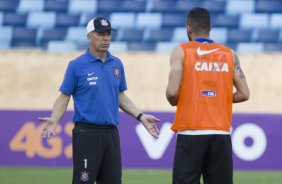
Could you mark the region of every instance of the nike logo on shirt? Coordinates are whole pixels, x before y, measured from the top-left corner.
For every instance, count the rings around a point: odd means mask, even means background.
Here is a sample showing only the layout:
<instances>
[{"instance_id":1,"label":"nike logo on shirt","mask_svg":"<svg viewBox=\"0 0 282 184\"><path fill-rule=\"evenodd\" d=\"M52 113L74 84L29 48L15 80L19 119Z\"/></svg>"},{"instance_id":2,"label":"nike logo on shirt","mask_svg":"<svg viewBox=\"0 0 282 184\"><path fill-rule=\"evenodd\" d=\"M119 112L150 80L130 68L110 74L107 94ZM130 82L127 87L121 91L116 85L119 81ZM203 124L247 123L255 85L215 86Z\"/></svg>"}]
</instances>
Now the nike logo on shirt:
<instances>
[{"instance_id":1,"label":"nike logo on shirt","mask_svg":"<svg viewBox=\"0 0 282 184\"><path fill-rule=\"evenodd\" d=\"M197 52L198 55L200 56L204 55L209 54L216 51L220 49L221 48L218 48L210 50L201 50L200 47L198 47Z\"/></svg>"},{"instance_id":2,"label":"nike logo on shirt","mask_svg":"<svg viewBox=\"0 0 282 184\"><path fill-rule=\"evenodd\" d=\"M94 74L94 72L90 73L88 73L88 76L90 76Z\"/></svg>"}]
</instances>

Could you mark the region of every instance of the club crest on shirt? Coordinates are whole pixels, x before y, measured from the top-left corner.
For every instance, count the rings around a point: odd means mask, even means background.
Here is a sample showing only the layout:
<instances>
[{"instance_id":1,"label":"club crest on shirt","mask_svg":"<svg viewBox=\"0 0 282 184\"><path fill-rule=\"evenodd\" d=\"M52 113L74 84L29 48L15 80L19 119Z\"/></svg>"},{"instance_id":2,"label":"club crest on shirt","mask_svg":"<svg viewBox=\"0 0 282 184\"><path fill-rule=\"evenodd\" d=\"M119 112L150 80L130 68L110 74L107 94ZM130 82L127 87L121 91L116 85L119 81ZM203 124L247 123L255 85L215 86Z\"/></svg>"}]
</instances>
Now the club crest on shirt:
<instances>
[{"instance_id":1,"label":"club crest on shirt","mask_svg":"<svg viewBox=\"0 0 282 184\"><path fill-rule=\"evenodd\" d=\"M81 175L80 177L81 181L86 182L89 180L89 172L83 171L82 170Z\"/></svg>"},{"instance_id":2,"label":"club crest on shirt","mask_svg":"<svg viewBox=\"0 0 282 184\"><path fill-rule=\"evenodd\" d=\"M120 78L120 70L117 66L113 66L113 73L116 78Z\"/></svg>"}]
</instances>

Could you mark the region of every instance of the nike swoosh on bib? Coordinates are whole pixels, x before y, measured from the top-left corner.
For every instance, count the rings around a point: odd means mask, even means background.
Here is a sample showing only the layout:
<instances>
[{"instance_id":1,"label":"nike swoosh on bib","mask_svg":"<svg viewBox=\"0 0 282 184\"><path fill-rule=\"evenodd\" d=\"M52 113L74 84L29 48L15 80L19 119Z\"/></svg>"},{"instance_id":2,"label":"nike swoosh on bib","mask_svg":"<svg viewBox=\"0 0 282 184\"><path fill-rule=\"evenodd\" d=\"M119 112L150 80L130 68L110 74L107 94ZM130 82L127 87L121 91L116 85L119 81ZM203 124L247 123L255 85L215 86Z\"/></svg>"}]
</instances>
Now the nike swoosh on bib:
<instances>
[{"instance_id":1,"label":"nike swoosh on bib","mask_svg":"<svg viewBox=\"0 0 282 184\"><path fill-rule=\"evenodd\" d=\"M216 51L220 49L221 48L218 48L210 50L201 50L200 47L198 47L197 52L198 55L200 56L204 55L209 54Z\"/></svg>"}]
</instances>

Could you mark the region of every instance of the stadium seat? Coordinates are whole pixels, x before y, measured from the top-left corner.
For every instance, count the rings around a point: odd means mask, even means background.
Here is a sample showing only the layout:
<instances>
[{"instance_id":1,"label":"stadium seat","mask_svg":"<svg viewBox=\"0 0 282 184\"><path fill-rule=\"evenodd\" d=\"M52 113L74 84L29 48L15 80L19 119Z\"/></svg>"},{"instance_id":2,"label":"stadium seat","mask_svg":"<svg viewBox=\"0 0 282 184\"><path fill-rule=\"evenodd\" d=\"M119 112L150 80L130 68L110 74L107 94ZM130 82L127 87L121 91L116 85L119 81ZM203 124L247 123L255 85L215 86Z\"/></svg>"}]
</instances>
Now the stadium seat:
<instances>
[{"instance_id":1,"label":"stadium seat","mask_svg":"<svg viewBox=\"0 0 282 184\"><path fill-rule=\"evenodd\" d=\"M225 28L213 28L210 33L210 38L216 42L218 43L225 44L226 44L227 40L227 36L228 30Z\"/></svg>"},{"instance_id":2,"label":"stadium seat","mask_svg":"<svg viewBox=\"0 0 282 184\"><path fill-rule=\"evenodd\" d=\"M154 42L166 41L170 41L172 37L173 33L174 30L172 29L151 29L153 30L149 30L149 33L147 38L145 38L145 41Z\"/></svg>"},{"instance_id":3,"label":"stadium seat","mask_svg":"<svg viewBox=\"0 0 282 184\"><path fill-rule=\"evenodd\" d=\"M84 42L88 43L86 32L86 28L84 27L70 27L69 29L68 27L67 33L65 39L65 40L69 41L78 42Z\"/></svg>"},{"instance_id":4,"label":"stadium seat","mask_svg":"<svg viewBox=\"0 0 282 184\"><path fill-rule=\"evenodd\" d=\"M9 43L9 45L12 39L13 34L13 30L12 26L2 26L4 27L0 27L0 43Z\"/></svg>"},{"instance_id":5,"label":"stadium seat","mask_svg":"<svg viewBox=\"0 0 282 184\"><path fill-rule=\"evenodd\" d=\"M156 50L157 52L161 52L170 53L173 49L175 47L178 45L179 45L179 43L173 42L158 42L156 46Z\"/></svg>"},{"instance_id":6,"label":"stadium seat","mask_svg":"<svg viewBox=\"0 0 282 184\"><path fill-rule=\"evenodd\" d=\"M0 0L0 12L14 12L16 11L19 4L19 0Z\"/></svg>"},{"instance_id":7,"label":"stadium seat","mask_svg":"<svg viewBox=\"0 0 282 184\"><path fill-rule=\"evenodd\" d=\"M106 13L119 12L119 8L121 5L121 1L117 1L105 0L101 0L103 1L98 1L97 8L97 13Z\"/></svg>"},{"instance_id":8,"label":"stadium seat","mask_svg":"<svg viewBox=\"0 0 282 184\"><path fill-rule=\"evenodd\" d=\"M282 13L276 14L277 13L273 14L272 14L270 18L270 27L273 28L280 28L281 30L282 26L282 20L281 22L282 18Z\"/></svg>"},{"instance_id":9,"label":"stadium seat","mask_svg":"<svg viewBox=\"0 0 282 184\"><path fill-rule=\"evenodd\" d=\"M147 2L145 1L137 1L127 0L125 1L121 1L119 8L119 11L124 12L145 12L146 8L146 6Z\"/></svg>"},{"instance_id":10,"label":"stadium seat","mask_svg":"<svg viewBox=\"0 0 282 184\"><path fill-rule=\"evenodd\" d=\"M67 34L67 29L61 28L57 28L53 29L47 29L43 30L43 33L41 39L40 44L43 48L47 48L46 47L48 43L49 42L54 40L56 41L60 41L64 40Z\"/></svg>"},{"instance_id":11,"label":"stadium seat","mask_svg":"<svg viewBox=\"0 0 282 184\"><path fill-rule=\"evenodd\" d=\"M281 43L279 44L270 44L266 43L268 44L264 44L264 51L267 52L281 52L282 50L282 44Z\"/></svg>"},{"instance_id":12,"label":"stadium seat","mask_svg":"<svg viewBox=\"0 0 282 184\"><path fill-rule=\"evenodd\" d=\"M203 3L203 7L207 9L208 9L211 14L223 14L225 12L225 8L226 4L224 1L204 1Z\"/></svg>"},{"instance_id":13,"label":"stadium seat","mask_svg":"<svg viewBox=\"0 0 282 184\"><path fill-rule=\"evenodd\" d=\"M76 44L72 42L68 41L51 41L48 43L47 50L49 52L73 52L77 50Z\"/></svg>"},{"instance_id":14,"label":"stadium seat","mask_svg":"<svg viewBox=\"0 0 282 184\"><path fill-rule=\"evenodd\" d=\"M239 44L235 43L228 43L228 41L225 45L235 51L237 51L237 45Z\"/></svg>"},{"instance_id":15,"label":"stadium seat","mask_svg":"<svg viewBox=\"0 0 282 184\"><path fill-rule=\"evenodd\" d=\"M30 28L53 28L55 26L55 22L56 14L53 12L31 12L28 14L27 21L27 27Z\"/></svg>"},{"instance_id":16,"label":"stadium seat","mask_svg":"<svg viewBox=\"0 0 282 184\"><path fill-rule=\"evenodd\" d=\"M109 47L110 52L126 52L128 49L127 42L112 42L110 45L110 49Z\"/></svg>"},{"instance_id":17,"label":"stadium seat","mask_svg":"<svg viewBox=\"0 0 282 184\"><path fill-rule=\"evenodd\" d=\"M89 21L94 18L101 17L105 18L109 20L110 20L111 14L109 13L96 13L92 14L91 12L91 14L87 13L83 13L82 15L81 13L80 24L79 22L80 26L86 26ZM113 26L114 28L114 25Z\"/></svg>"},{"instance_id":18,"label":"stadium seat","mask_svg":"<svg viewBox=\"0 0 282 184\"><path fill-rule=\"evenodd\" d=\"M161 21L162 15L159 13L138 13L137 15L136 26L139 28L159 28L161 25Z\"/></svg>"},{"instance_id":19,"label":"stadium seat","mask_svg":"<svg viewBox=\"0 0 282 184\"><path fill-rule=\"evenodd\" d=\"M94 14L96 12L97 8L97 1L81 0L71 0L69 3L69 11L67 11L71 14L88 13Z\"/></svg>"},{"instance_id":20,"label":"stadium seat","mask_svg":"<svg viewBox=\"0 0 282 184\"><path fill-rule=\"evenodd\" d=\"M282 2L279 0L258 0L257 2L256 0L255 10L256 12L261 13L281 13L282 11Z\"/></svg>"},{"instance_id":21,"label":"stadium seat","mask_svg":"<svg viewBox=\"0 0 282 184\"><path fill-rule=\"evenodd\" d=\"M214 16L211 19L212 22L212 26L215 27L233 28L238 28L239 26L239 16L235 15L229 15L222 14Z\"/></svg>"},{"instance_id":22,"label":"stadium seat","mask_svg":"<svg viewBox=\"0 0 282 184\"><path fill-rule=\"evenodd\" d=\"M174 14L170 13L170 14L165 13L167 14L163 14L162 19L162 27L167 28L165 27L169 27L171 28L185 26L186 24L186 14L182 13L183 14L176 13L178 14L172 13Z\"/></svg>"},{"instance_id":23,"label":"stadium seat","mask_svg":"<svg viewBox=\"0 0 282 184\"><path fill-rule=\"evenodd\" d=\"M257 42L270 43L277 43L279 39L279 31L277 30L258 30L258 32L256 40Z\"/></svg>"},{"instance_id":24,"label":"stadium seat","mask_svg":"<svg viewBox=\"0 0 282 184\"><path fill-rule=\"evenodd\" d=\"M247 13L253 13L255 8L255 0L248 0L234 1L230 0L226 2L226 12L224 12L228 15L237 15Z\"/></svg>"},{"instance_id":25,"label":"stadium seat","mask_svg":"<svg viewBox=\"0 0 282 184\"><path fill-rule=\"evenodd\" d=\"M146 43L142 42L144 43L138 42L130 42L132 43L128 43L128 50L131 51L154 51L156 46L156 44L154 43L148 43L144 42Z\"/></svg>"},{"instance_id":26,"label":"stadium seat","mask_svg":"<svg viewBox=\"0 0 282 184\"><path fill-rule=\"evenodd\" d=\"M178 1L152 1L153 3L150 11L153 12L168 13L172 13L177 12L176 8L171 8L176 6L176 2Z\"/></svg>"},{"instance_id":27,"label":"stadium seat","mask_svg":"<svg viewBox=\"0 0 282 184\"><path fill-rule=\"evenodd\" d=\"M12 46L17 47L35 47L36 45L36 35L37 31L36 29L20 28L15 27L13 30Z\"/></svg>"},{"instance_id":28,"label":"stadium seat","mask_svg":"<svg viewBox=\"0 0 282 184\"><path fill-rule=\"evenodd\" d=\"M79 15L75 15L61 14L57 14L56 19L56 27L63 27L78 26L80 21L80 17Z\"/></svg>"},{"instance_id":29,"label":"stadium seat","mask_svg":"<svg viewBox=\"0 0 282 184\"><path fill-rule=\"evenodd\" d=\"M174 8L176 11L176 13L186 13L187 15L187 12L196 7L203 7L203 1L199 0L200 1L191 1L185 0L187 1L181 0L180 0L175 3L177 4L171 7L176 7Z\"/></svg>"},{"instance_id":30,"label":"stadium seat","mask_svg":"<svg viewBox=\"0 0 282 184\"><path fill-rule=\"evenodd\" d=\"M233 29L228 31L228 35L227 42L233 43L246 42L250 42L252 37L251 38L252 34L252 31L250 30L243 30Z\"/></svg>"},{"instance_id":31,"label":"stadium seat","mask_svg":"<svg viewBox=\"0 0 282 184\"><path fill-rule=\"evenodd\" d=\"M261 43L239 43L237 47L237 52L242 53L259 53L263 52L264 48L263 49L263 44Z\"/></svg>"},{"instance_id":32,"label":"stadium seat","mask_svg":"<svg viewBox=\"0 0 282 184\"><path fill-rule=\"evenodd\" d=\"M242 14L240 18L240 28L244 28L248 29L249 28L265 28L269 27L269 18L268 14Z\"/></svg>"},{"instance_id":33,"label":"stadium seat","mask_svg":"<svg viewBox=\"0 0 282 184\"><path fill-rule=\"evenodd\" d=\"M128 28L135 27L135 14L133 13L112 13L110 19L111 23L114 28Z\"/></svg>"},{"instance_id":34,"label":"stadium seat","mask_svg":"<svg viewBox=\"0 0 282 184\"><path fill-rule=\"evenodd\" d=\"M124 31L123 29L122 35L120 41L133 42L141 42L143 39L144 30L142 29L125 29Z\"/></svg>"},{"instance_id":35,"label":"stadium seat","mask_svg":"<svg viewBox=\"0 0 282 184\"><path fill-rule=\"evenodd\" d=\"M19 3L18 12L31 12L35 11L38 12L43 11L44 4L44 0L21 0Z\"/></svg>"},{"instance_id":36,"label":"stadium seat","mask_svg":"<svg viewBox=\"0 0 282 184\"><path fill-rule=\"evenodd\" d=\"M172 41L179 42L184 42L188 41L188 38L186 30L187 30L186 27L178 27L174 29L174 32L172 37Z\"/></svg>"},{"instance_id":37,"label":"stadium seat","mask_svg":"<svg viewBox=\"0 0 282 184\"><path fill-rule=\"evenodd\" d=\"M26 25L27 20L27 16L26 14L18 13L11 12L9 13L4 14L3 19L3 25L10 25L15 27L18 26L25 27Z\"/></svg>"},{"instance_id":38,"label":"stadium seat","mask_svg":"<svg viewBox=\"0 0 282 184\"><path fill-rule=\"evenodd\" d=\"M54 11L60 13L66 13L68 10L68 5L69 1L57 0L45 0L44 10L47 11Z\"/></svg>"}]
</instances>

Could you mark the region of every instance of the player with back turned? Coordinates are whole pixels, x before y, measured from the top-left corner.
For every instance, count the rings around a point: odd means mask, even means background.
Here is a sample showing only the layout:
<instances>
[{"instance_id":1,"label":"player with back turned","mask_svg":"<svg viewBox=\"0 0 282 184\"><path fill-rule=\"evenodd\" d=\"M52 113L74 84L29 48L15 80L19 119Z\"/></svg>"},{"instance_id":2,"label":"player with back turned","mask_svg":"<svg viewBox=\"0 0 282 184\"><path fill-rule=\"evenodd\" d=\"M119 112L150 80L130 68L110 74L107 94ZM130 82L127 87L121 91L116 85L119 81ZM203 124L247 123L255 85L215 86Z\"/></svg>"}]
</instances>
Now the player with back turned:
<instances>
[{"instance_id":1,"label":"player with back turned","mask_svg":"<svg viewBox=\"0 0 282 184\"><path fill-rule=\"evenodd\" d=\"M202 175L205 184L233 184L233 178L232 147L230 133L232 114L232 103L242 102L248 100L249 96L249 89L243 72L240 65L238 56L229 48L223 45L216 43L210 39L209 34L211 29L210 16L209 12L203 8L194 8L187 15L186 25L189 42L181 44L172 50L170 61L170 68L169 80L166 92L167 99L172 106L177 106L175 119L171 129L177 133L177 144L174 157L173 176L173 184L199 184L201 175ZM234 93L233 86L236 88Z\"/></svg>"}]
</instances>

